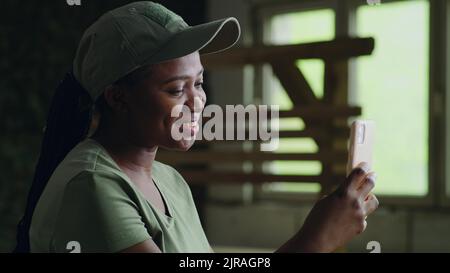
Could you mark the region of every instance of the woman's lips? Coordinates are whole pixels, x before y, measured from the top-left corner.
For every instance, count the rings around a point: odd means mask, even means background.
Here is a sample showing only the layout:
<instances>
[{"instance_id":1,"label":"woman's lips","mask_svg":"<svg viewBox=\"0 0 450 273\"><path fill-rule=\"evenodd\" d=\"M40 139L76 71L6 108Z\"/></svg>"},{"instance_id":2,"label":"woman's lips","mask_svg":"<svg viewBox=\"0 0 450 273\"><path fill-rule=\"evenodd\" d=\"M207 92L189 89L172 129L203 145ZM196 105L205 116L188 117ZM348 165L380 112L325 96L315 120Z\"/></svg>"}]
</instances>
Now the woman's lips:
<instances>
[{"instance_id":1,"label":"woman's lips","mask_svg":"<svg viewBox=\"0 0 450 273\"><path fill-rule=\"evenodd\" d=\"M182 125L183 130L189 130L190 132L190 136L195 136L197 133L199 129L199 126L198 121L190 121L192 122L183 123L183 127Z\"/></svg>"}]
</instances>

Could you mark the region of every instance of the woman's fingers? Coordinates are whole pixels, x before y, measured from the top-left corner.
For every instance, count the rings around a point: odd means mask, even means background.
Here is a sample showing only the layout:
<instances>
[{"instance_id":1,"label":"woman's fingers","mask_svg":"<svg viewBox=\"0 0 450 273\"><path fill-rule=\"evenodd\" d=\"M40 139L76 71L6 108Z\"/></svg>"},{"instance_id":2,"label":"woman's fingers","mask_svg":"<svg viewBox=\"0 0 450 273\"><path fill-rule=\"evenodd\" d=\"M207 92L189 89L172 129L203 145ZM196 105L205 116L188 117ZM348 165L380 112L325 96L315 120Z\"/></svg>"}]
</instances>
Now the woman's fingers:
<instances>
[{"instance_id":1,"label":"woman's fingers","mask_svg":"<svg viewBox=\"0 0 450 273\"><path fill-rule=\"evenodd\" d=\"M370 215L371 213L377 209L379 205L379 201L378 200L374 194L370 193L367 198L367 199L364 203L365 211L366 216Z\"/></svg>"},{"instance_id":2,"label":"woman's fingers","mask_svg":"<svg viewBox=\"0 0 450 273\"><path fill-rule=\"evenodd\" d=\"M366 175L369 170L369 167L367 163L363 162L362 162L354 169L352 171L348 177L347 179L347 183L345 183L344 188L345 186L347 190L356 190L361 186L362 182Z\"/></svg>"},{"instance_id":3,"label":"woman's fingers","mask_svg":"<svg viewBox=\"0 0 450 273\"><path fill-rule=\"evenodd\" d=\"M368 195L373 189L375 187L376 175L374 172L370 172L364 176L363 181L361 185L358 190L361 196L362 201L363 200L366 200L366 198Z\"/></svg>"}]
</instances>

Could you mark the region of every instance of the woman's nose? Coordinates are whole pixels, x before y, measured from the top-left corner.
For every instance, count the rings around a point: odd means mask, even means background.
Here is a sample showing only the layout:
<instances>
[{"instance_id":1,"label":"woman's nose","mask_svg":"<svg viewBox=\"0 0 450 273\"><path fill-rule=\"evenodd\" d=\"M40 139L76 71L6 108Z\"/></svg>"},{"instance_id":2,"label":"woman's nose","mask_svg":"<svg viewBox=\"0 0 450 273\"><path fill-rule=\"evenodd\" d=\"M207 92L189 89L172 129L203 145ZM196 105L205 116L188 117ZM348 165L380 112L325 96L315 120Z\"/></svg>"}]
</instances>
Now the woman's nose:
<instances>
[{"instance_id":1,"label":"woman's nose","mask_svg":"<svg viewBox=\"0 0 450 273\"><path fill-rule=\"evenodd\" d=\"M202 111L204 107L205 103L204 99L201 96L197 95L191 95L186 102L186 104L193 113L197 113Z\"/></svg>"}]
</instances>

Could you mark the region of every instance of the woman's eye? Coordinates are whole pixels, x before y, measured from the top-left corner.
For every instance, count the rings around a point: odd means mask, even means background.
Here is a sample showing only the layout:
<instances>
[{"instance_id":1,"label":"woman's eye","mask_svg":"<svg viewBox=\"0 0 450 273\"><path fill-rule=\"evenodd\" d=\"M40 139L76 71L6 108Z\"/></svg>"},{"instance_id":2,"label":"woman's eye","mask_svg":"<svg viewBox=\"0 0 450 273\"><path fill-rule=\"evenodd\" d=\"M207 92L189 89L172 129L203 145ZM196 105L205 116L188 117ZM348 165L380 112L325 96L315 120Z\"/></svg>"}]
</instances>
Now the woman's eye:
<instances>
[{"instance_id":1,"label":"woman's eye","mask_svg":"<svg viewBox=\"0 0 450 273\"><path fill-rule=\"evenodd\" d=\"M199 89L203 87L203 82L199 82L195 84L195 86L198 90Z\"/></svg>"},{"instance_id":2,"label":"woman's eye","mask_svg":"<svg viewBox=\"0 0 450 273\"><path fill-rule=\"evenodd\" d=\"M171 90L169 91L168 92L168 93L174 96L178 96L182 94L183 90Z\"/></svg>"}]
</instances>

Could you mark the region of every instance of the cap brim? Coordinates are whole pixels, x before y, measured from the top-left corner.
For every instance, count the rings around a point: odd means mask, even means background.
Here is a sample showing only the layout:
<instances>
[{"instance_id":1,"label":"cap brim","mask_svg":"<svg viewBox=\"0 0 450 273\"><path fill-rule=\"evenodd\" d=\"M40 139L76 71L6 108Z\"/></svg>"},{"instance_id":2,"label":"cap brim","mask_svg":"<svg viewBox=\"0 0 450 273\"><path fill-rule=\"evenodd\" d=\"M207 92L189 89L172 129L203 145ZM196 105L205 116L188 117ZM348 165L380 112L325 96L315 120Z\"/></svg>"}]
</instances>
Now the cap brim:
<instances>
[{"instance_id":1,"label":"cap brim","mask_svg":"<svg viewBox=\"0 0 450 273\"><path fill-rule=\"evenodd\" d=\"M227 49L233 46L238 40L240 36L240 27L236 18L232 17L215 21L190 27L176 34L155 54L148 60L144 63L157 63L185 56L197 51L201 54L207 54L219 52Z\"/></svg>"}]
</instances>

